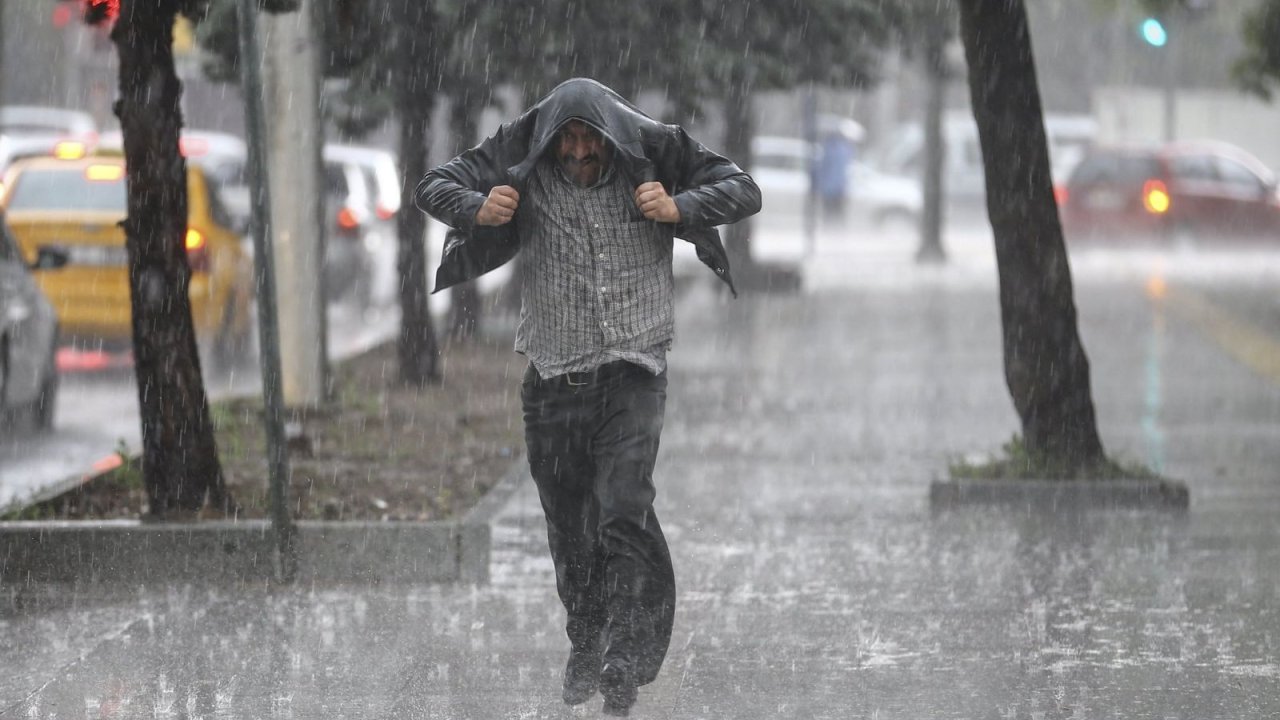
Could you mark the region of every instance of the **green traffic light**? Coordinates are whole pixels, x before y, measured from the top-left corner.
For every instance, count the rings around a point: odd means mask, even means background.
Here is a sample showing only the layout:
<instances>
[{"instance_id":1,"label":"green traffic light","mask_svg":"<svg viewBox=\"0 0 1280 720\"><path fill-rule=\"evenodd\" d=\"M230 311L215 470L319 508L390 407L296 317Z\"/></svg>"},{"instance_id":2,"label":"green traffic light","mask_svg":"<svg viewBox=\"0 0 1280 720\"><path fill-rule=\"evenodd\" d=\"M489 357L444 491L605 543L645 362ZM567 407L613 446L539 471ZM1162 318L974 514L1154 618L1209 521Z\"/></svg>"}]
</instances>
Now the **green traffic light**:
<instances>
[{"instance_id":1,"label":"green traffic light","mask_svg":"<svg viewBox=\"0 0 1280 720\"><path fill-rule=\"evenodd\" d=\"M1161 47L1165 46L1168 40L1168 34L1162 23L1157 18L1146 18L1142 23L1140 27L1140 33L1143 39L1149 44L1155 47Z\"/></svg>"}]
</instances>

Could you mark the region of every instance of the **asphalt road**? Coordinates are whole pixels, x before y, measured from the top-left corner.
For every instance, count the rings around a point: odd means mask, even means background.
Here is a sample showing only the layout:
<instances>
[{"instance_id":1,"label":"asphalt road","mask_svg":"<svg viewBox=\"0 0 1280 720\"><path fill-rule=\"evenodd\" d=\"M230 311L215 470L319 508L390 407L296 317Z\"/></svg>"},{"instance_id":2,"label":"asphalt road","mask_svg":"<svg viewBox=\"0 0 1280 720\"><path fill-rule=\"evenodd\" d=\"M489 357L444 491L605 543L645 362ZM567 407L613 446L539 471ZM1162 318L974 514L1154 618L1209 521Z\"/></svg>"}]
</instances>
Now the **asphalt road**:
<instances>
[{"instance_id":1,"label":"asphalt road","mask_svg":"<svg viewBox=\"0 0 1280 720\"><path fill-rule=\"evenodd\" d=\"M993 451L1019 427L1003 379L993 263L980 238L952 238L946 267L919 268L908 245L854 235L825 241L805 266L805 292L727 299L708 274L680 302L661 457L655 472L657 511L672 549L679 589L672 647L657 681L641 690L636 718L828 718L1183 718L1231 720L1280 716L1279 513L1280 379L1271 369L1280 335L1266 311L1280 268L1280 254L1203 253L1196 255L1095 252L1073 257L1080 331L1089 355L1100 433L1110 456L1153 465L1190 486L1188 511L1083 510L1038 513L985 507L933 513L927 502L929 482L963 454ZM527 480L496 520L491 583L476 586L176 587L63 589L0 617L0 715L8 717L537 718L596 717L600 700L567 712L558 697L567 646L537 496Z\"/></svg>"},{"instance_id":2,"label":"asphalt road","mask_svg":"<svg viewBox=\"0 0 1280 720\"><path fill-rule=\"evenodd\" d=\"M1249 250L1213 251L1164 251L1093 248L1073 253L1072 261L1078 304L1086 305L1091 287L1119 282L1141 283L1149 293L1162 293L1155 301L1171 306L1224 334L1229 351L1248 355L1245 361L1279 373L1265 343L1256 342L1256 332L1280 338L1280 298L1274 291L1274 279L1280 271L1280 253ZM0 440L0 508L71 482L111 458L117 448L140 448L136 390L131 368L64 375L54 434L41 435L16 427ZM994 252L988 232L959 230L950 232L946 239L948 262L939 268L923 268L910 261L914 250L913 237L877 234L864 228L821 229L812 243L800 231L772 221L760 229L753 251L767 262L803 265L807 289L818 290L860 286L909 290L920 283L941 282L956 286L995 287ZM393 335L398 317L393 308L362 317L341 304L330 309L331 356L339 358ZM255 393L261 385L255 365L234 373L210 367L206 381L212 398ZM686 246L677 255L678 270L692 282L705 282L700 264ZM378 270L379 301L391 302L395 295L387 289L394 279L393 263L384 259Z\"/></svg>"}]
</instances>

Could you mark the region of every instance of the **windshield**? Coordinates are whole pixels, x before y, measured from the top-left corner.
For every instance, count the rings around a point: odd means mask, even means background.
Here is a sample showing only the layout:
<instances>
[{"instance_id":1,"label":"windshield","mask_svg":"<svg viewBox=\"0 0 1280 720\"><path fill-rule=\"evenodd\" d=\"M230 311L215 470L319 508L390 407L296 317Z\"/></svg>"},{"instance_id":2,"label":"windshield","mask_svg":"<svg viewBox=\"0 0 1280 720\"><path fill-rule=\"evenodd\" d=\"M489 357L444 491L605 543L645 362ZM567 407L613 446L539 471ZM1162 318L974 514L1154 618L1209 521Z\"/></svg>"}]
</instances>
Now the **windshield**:
<instances>
[{"instance_id":1,"label":"windshield","mask_svg":"<svg viewBox=\"0 0 1280 720\"><path fill-rule=\"evenodd\" d=\"M106 170L104 179L91 179L89 170L99 166L64 168L32 168L22 172L17 178L8 206L8 210L68 210L117 211L123 214L126 210L126 184L122 169L117 165L100 166Z\"/></svg>"}]
</instances>

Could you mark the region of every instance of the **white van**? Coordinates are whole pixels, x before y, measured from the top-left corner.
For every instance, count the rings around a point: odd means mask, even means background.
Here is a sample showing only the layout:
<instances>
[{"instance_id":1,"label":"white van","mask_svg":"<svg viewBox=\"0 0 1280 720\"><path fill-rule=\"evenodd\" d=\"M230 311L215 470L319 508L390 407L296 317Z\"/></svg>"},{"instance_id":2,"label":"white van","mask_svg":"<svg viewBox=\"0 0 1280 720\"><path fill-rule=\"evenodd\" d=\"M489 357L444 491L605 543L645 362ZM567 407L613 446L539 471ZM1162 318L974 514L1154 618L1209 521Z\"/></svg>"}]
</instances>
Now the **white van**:
<instances>
[{"instance_id":1,"label":"white van","mask_svg":"<svg viewBox=\"0 0 1280 720\"><path fill-rule=\"evenodd\" d=\"M853 203L860 217L865 217L877 226L904 225L917 226L923 208L924 136L921 124L914 122L899 126L856 172L853 184ZM975 120L967 110L946 113L943 122L943 135L945 143L944 170L945 219L949 222L986 223L984 166ZM1055 179L1065 179L1097 137L1098 123L1089 116L1079 115L1046 114L1044 120L1050 155L1051 171Z\"/></svg>"}]
</instances>

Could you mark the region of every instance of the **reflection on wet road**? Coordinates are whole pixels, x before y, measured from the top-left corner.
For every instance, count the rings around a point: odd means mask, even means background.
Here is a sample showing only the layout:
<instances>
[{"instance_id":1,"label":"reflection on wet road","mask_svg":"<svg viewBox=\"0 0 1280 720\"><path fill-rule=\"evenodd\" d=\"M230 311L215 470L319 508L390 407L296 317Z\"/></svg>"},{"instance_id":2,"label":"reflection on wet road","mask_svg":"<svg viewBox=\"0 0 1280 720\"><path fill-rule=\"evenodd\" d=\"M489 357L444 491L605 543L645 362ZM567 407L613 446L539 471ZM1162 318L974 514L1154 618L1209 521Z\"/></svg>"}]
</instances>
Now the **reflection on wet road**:
<instances>
[{"instance_id":1,"label":"reflection on wet road","mask_svg":"<svg viewBox=\"0 0 1280 720\"><path fill-rule=\"evenodd\" d=\"M632 712L635 718L1259 718L1280 715L1280 525L1279 384L1249 369L1177 311L1159 321L1141 273L1128 277L1077 275L1077 300L1104 443L1113 457L1150 462L1157 431L1165 472L1189 484L1193 502L1188 512L1088 511L1035 514L976 509L933 514L927 505L928 482L965 453L994 450L1018 428L1003 380L995 281L971 282L955 274L893 286L823 285L804 295L753 296L730 301L700 284L685 297L671 367L668 418L657 475L659 511L675 557L679 599L675 635L665 669ZM25 611L0 616L0 666L0 717L551 718L592 716L595 711L568 713L558 699L566 645L536 494L526 482L498 519L492 582L485 586L298 588L273 593L261 588L152 588L140 593L24 594ZM1175 273L1169 287L1206 287ZM1246 287L1264 293L1273 275Z\"/></svg>"}]
</instances>

